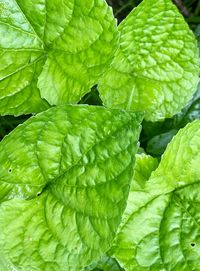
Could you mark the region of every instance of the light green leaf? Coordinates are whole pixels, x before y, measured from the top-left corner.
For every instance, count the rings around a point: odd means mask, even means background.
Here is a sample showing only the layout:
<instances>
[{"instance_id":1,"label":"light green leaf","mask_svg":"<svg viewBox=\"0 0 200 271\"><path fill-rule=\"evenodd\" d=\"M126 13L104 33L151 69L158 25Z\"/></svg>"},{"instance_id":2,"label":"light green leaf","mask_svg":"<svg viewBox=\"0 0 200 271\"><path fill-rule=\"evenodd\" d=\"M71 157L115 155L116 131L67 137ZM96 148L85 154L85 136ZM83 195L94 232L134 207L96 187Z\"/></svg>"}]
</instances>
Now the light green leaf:
<instances>
[{"instance_id":1,"label":"light green leaf","mask_svg":"<svg viewBox=\"0 0 200 271\"><path fill-rule=\"evenodd\" d=\"M8 271L12 270L13 271L17 271L14 269L8 269L10 268L6 265L4 265L4 261L3 263L2 259L0 259L0 270L4 271Z\"/></svg>"},{"instance_id":2,"label":"light green leaf","mask_svg":"<svg viewBox=\"0 0 200 271\"><path fill-rule=\"evenodd\" d=\"M137 188L131 191L128 202L128 206L125 212L126 216L121 227L112 250L117 260L129 271L141 271L145 270L166 271L170 270L177 271L199 270L200 254L200 217L199 213L200 203L200 170L199 166L200 162L200 121L194 121L186 126L182 131L181 129L168 146L166 151L157 169L151 175L144 188L139 191Z\"/></svg>"},{"instance_id":3,"label":"light green leaf","mask_svg":"<svg viewBox=\"0 0 200 271\"><path fill-rule=\"evenodd\" d=\"M61 1L55 0L6 0L0 3L0 54L1 58L0 73L0 115L11 114L19 115L25 113L32 113L42 111L48 107L48 103L40 97L45 99L51 104L75 103L79 101L83 95L89 91L92 86L96 84L100 76L105 70L110 63L117 48L118 38L116 24L111 10L104 0L87 0L83 2L82 0L65 0Z\"/></svg>"},{"instance_id":4,"label":"light green leaf","mask_svg":"<svg viewBox=\"0 0 200 271\"><path fill-rule=\"evenodd\" d=\"M75 271L80 270L103 255L110 247L123 213L128 195L130 183L133 172L133 167L142 117L140 113L133 113L121 110L109 110L102 107L76 106L58 106L31 118L4 138L0 144L0 250L6 266L11 266L10 270L30 271L67 271Z\"/></svg>"},{"instance_id":5,"label":"light green leaf","mask_svg":"<svg viewBox=\"0 0 200 271\"><path fill-rule=\"evenodd\" d=\"M146 183L146 182L149 178L151 174L157 167L159 163L157 159L143 153L141 154L137 154L136 157L136 163L134 172L134 176L131 185L131 192L133 189L133 192L136 188L141 189L145 187Z\"/></svg>"},{"instance_id":6,"label":"light green leaf","mask_svg":"<svg viewBox=\"0 0 200 271\"><path fill-rule=\"evenodd\" d=\"M158 161L157 159L143 153L143 154L138 155L137 153L136 158L136 163L134 172L134 176L131 184L131 188L129 194L129 198L127 206L122 219L121 226L125 223L127 218L129 218L129 211L132 212L132 207L133 207L135 203L133 199L134 199L134 194L137 186L138 190L142 188L143 188L145 183L149 178L152 172L152 171L156 169L158 165ZM86 271L90 271L88 270L99 271L120 271L124 270L119 264L115 258L109 256L110 252L109 253L104 255L98 262L94 263L88 267L83 270Z\"/></svg>"},{"instance_id":7,"label":"light green leaf","mask_svg":"<svg viewBox=\"0 0 200 271\"><path fill-rule=\"evenodd\" d=\"M154 170L158 167L159 162L158 162L157 158L154 158L149 155L142 153L144 154L137 154L136 157L136 162L134 171L134 175L132 180L128 199L126 208L124 212L120 226L121 228L125 224L126 224L136 207L136 210L139 206L140 208L141 200L146 199L147 195L147 193L145 190L146 182L149 180L150 176Z\"/></svg>"},{"instance_id":8,"label":"light green leaf","mask_svg":"<svg viewBox=\"0 0 200 271\"><path fill-rule=\"evenodd\" d=\"M103 101L106 106L116 108L126 108L134 110L144 110L146 113L145 119L154 121L170 117L181 110L181 109L191 98L197 87L199 72L199 54L196 40L192 32L175 6L170 0L143 0L143 2L129 14L127 18L119 25L120 37L120 46L112 63L109 72L105 73L99 84L99 90Z\"/></svg>"}]
</instances>

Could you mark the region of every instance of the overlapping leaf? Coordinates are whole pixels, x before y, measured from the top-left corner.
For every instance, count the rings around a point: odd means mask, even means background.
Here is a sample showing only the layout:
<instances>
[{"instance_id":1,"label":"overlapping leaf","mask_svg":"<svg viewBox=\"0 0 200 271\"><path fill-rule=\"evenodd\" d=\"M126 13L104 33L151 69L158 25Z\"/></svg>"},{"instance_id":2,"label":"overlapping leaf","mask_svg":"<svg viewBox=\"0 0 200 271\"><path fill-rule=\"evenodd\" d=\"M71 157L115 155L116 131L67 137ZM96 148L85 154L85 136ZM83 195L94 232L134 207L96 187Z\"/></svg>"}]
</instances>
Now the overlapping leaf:
<instances>
[{"instance_id":1,"label":"overlapping leaf","mask_svg":"<svg viewBox=\"0 0 200 271\"><path fill-rule=\"evenodd\" d=\"M170 117L181 110L191 98L197 87L199 72L199 54L196 40L192 32L177 9L170 0L144 0L141 4L129 14L127 18L119 25L120 37L120 46L113 61L110 69L100 81L99 86L101 97L105 105L116 108L126 108L134 110L142 110L146 111L146 119L154 121Z\"/></svg>"},{"instance_id":2,"label":"overlapping leaf","mask_svg":"<svg viewBox=\"0 0 200 271\"><path fill-rule=\"evenodd\" d=\"M105 254L99 261L94 263L88 267L85 268L84 271L115 271L124 271L124 269L122 269L116 260L117 259L112 258Z\"/></svg>"},{"instance_id":3,"label":"overlapping leaf","mask_svg":"<svg viewBox=\"0 0 200 271\"><path fill-rule=\"evenodd\" d=\"M0 251L1 261L9 270L32 271L50 271L80 270L97 259L109 249L119 223L126 204L136 151L142 115L120 110L108 110L101 107L77 106L58 106L31 118L13 131L10 135L4 138L0 145Z\"/></svg>"},{"instance_id":4,"label":"overlapping leaf","mask_svg":"<svg viewBox=\"0 0 200 271\"><path fill-rule=\"evenodd\" d=\"M91 86L97 83L99 77L110 62L116 49L117 43L117 34L116 25L111 10L104 0L85 1L79 0L5 0L0 2L0 56L1 60L0 69L0 114L12 114L19 115L23 113L29 113L38 112L48 108L48 103L39 96L41 96L51 104L76 103L83 95L89 91Z\"/></svg>"},{"instance_id":5,"label":"overlapping leaf","mask_svg":"<svg viewBox=\"0 0 200 271\"><path fill-rule=\"evenodd\" d=\"M192 100L188 103L186 107L184 108L177 114L172 118L164 120L163 122L143 122L143 135L141 139L142 143L145 148L146 152L154 156L159 156L163 154L166 148L168 143L170 142L172 138L178 131L180 129L187 125L188 123L193 121L196 119L200 119L200 83L196 92Z\"/></svg>"},{"instance_id":6,"label":"overlapping leaf","mask_svg":"<svg viewBox=\"0 0 200 271\"><path fill-rule=\"evenodd\" d=\"M150 178L143 187L138 188L134 185L141 182L139 175L135 175L135 178L129 198L124 220L117 237L113 249L114 255L126 270L133 271L153 270L157 271L164 270L182 271L195 270L199 270L200 254L200 218L199 214L200 200L200 171L199 167L200 161L200 121L194 121L186 126L183 130L179 131L168 147L157 169L152 173ZM146 160L146 169L150 163ZM149 176L152 169L152 165L149 169Z\"/></svg>"},{"instance_id":7,"label":"overlapping leaf","mask_svg":"<svg viewBox=\"0 0 200 271\"><path fill-rule=\"evenodd\" d=\"M158 165L158 161L157 159L143 153L141 154L137 154L136 157L136 162L133 179L131 183L131 188L129 194L129 196L126 209L123 215L123 217L120 226L121 227L124 225L131 214L133 210L135 203L136 205L137 200L135 197L135 193L138 193L139 190L141 195L147 195L141 191L145 188L144 187L152 172L152 171L156 169ZM97 270L107 271L111 271L111 270L115 271L124 270L120 265L117 260L117 259L112 256L109 256L109 254L112 255L112 249L108 253L103 256L100 260L92 264L88 267L84 269L84 271L88 270L99 271Z\"/></svg>"}]
</instances>

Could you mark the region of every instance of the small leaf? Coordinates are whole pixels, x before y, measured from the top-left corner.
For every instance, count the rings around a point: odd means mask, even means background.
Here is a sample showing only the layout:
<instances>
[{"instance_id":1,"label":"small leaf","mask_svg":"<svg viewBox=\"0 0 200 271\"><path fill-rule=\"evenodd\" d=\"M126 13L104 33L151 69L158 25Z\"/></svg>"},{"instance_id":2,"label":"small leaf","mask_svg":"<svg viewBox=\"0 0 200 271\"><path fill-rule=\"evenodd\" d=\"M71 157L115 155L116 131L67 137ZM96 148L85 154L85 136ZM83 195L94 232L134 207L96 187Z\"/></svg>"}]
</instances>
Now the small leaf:
<instances>
[{"instance_id":1,"label":"small leaf","mask_svg":"<svg viewBox=\"0 0 200 271\"><path fill-rule=\"evenodd\" d=\"M153 171L149 179L143 189L132 188L128 201L128 206L125 212L126 216L114 243L112 250L116 258L125 269L130 271L153 270L157 271L164 270L183 271L194 270L198 270L200 258L200 218L199 214L200 200L200 171L199 167L200 161L200 121L194 121L186 126L182 131L181 129L168 146L157 169Z\"/></svg>"},{"instance_id":2,"label":"small leaf","mask_svg":"<svg viewBox=\"0 0 200 271\"><path fill-rule=\"evenodd\" d=\"M48 103L40 97L47 100L51 105L78 102L90 89L94 85L110 63L117 48L118 38L116 23L111 10L104 0L85 1L79 0L65 0L61 1L43 0L6 0L0 3L0 53L1 57L0 76L0 115L11 114L19 115L25 113L33 113L41 111L49 107Z\"/></svg>"},{"instance_id":3,"label":"small leaf","mask_svg":"<svg viewBox=\"0 0 200 271\"><path fill-rule=\"evenodd\" d=\"M94 263L88 267L87 267L82 271L100 271L98 270L105 271L123 271L125 270L121 268L116 260L117 259L112 258L105 254L98 262Z\"/></svg>"},{"instance_id":4,"label":"small leaf","mask_svg":"<svg viewBox=\"0 0 200 271\"><path fill-rule=\"evenodd\" d=\"M144 188L146 184L146 183L149 179L152 172L157 168L159 163L157 159L143 153L141 154L137 154L136 157L136 163L134 171L134 176L131 185L131 191L136 189L137 186L138 188L139 189Z\"/></svg>"},{"instance_id":5,"label":"small leaf","mask_svg":"<svg viewBox=\"0 0 200 271\"><path fill-rule=\"evenodd\" d=\"M135 110L144 110L146 113L145 119L153 121L159 120L172 116L181 110L191 98L196 89L199 78L199 52L195 38L192 32L177 9L170 0L143 0L143 2L129 14L127 18L119 25L120 37L120 46L108 72L104 74L103 78L99 81L99 90L103 101L106 106L116 108L125 108Z\"/></svg>"},{"instance_id":6,"label":"small leaf","mask_svg":"<svg viewBox=\"0 0 200 271\"><path fill-rule=\"evenodd\" d=\"M154 156L161 156L164 152L168 144L172 139L174 136L178 131L178 129L173 129L165 133L162 133L153 137L148 141L146 149L147 153L148 153Z\"/></svg>"},{"instance_id":7,"label":"small leaf","mask_svg":"<svg viewBox=\"0 0 200 271\"><path fill-rule=\"evenodd\" d=\"M109 110L102 107L76 106L58 106L31 118L20 126L13 130L11 134L4 138L0 144L0 250L5 263L10 269L25 271L29 270L74 271L80 270L103 255L110 247L121 219L127 200L131 178L133 174L133 167L139 134L142 115L120 110Z\"/></svg>"}]
</instances>

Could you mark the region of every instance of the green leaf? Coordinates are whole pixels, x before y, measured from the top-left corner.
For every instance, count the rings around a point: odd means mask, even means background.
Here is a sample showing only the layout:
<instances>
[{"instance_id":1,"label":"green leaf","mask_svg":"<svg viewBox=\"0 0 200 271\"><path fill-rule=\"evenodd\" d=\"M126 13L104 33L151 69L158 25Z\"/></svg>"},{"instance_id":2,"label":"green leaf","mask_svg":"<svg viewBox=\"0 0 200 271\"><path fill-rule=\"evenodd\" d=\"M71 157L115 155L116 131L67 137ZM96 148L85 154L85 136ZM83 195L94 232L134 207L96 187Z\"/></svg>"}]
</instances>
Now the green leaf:
<instances>
[{"instance_id":1,"label":"green leaf","mask_svg":"<svg viewBox=\"0 0 200 271\"><path fill-rule=\"evenodd\" d=\"M121 219L126 203L133 171L133 167L139 134L142 115L122 110L109 110L102 107L76 106L57 106L29 119L10 133L0 144L0 250L6 266L10 266L10 270L31 271L47 270L56 271L77 271L95 261L109 249Z\"/></svg>"},{"instance_id":2,"label":"green leaf","mask_svg":"<svg viewBox=\"0 0 200 271\"><path fill-rule=\"evenodd\" d=\"M123 271L125 270L121 268L116 260L117 259L112 258L105 254L98 262L94 263L88 267L85 268L84 271Z\"/></svg>"},{"instance_id":3,"label":"green leaf","mask_svg":"<svg viewBox=\"0 0 200 271\"><path fill-rule=\"evenodd\" d=\"M148 141L146 149L147 153L150 154L154 156L161 156L164 152L167 146L174 136L178 131L178 129L173 129L165 133L161 133L161 134L155 136Z\"/></svg>"},{"instance_id":4,"label":"green leaf","mask_svg":"<svg viewBox=\"0 0 200 271\"><path fill-rule=\"evenodd\" d=\"M178 132L169 145L157 169L151 175L143 189L132 189L128 202L128 210L126 218L123 222L112 249L115 257L127 270L131 271L156 270L154 271L167 270L180 271L198 270L200 259L200 218L199 214L200 200L200 171L199 167L200 161L200 121L194 121Z\"/></svg>"},{"instance_id":5,"label":"green leaf","mask_svg":"<svg viewBox=\"0 0 200 271\"><path fill-rule=\"evenodd\" d=\"M150 122L144 121L142 125L143 130L141 136L140 141L142 145L145 149L148 154L155 156L159 156L163 154L168 144L172 138L178 131L180 129L187 125L188 123L193 121L196 119L200 119L200 83L196 92L193 97L190 101L185 108L184 108L177 114L172 118L166 119L161 122Z\"/></svg>"},{"instance_id":6,"label":"green leaf","mask_svg":"<svg viewBox=\"0 0 200 271\"><path fill-rule=\"evenodd\" d=\"M2 255L0 255L0 270L6 271L10 271L9 266L5 265L5 263L2 257Z\"/></svg>"},{"instance_id":7,"label":"green leaf","mask_svg":"<svg viewBox=\"0 0 200 271\"><path fill-rule=\"evenodd\" d=\"M48 103L40 97L47 100L51 105L67 103L77 103L86 92L94 85L110 63L117 47L118 39L116 24L111 9L104 0L85 1L79 0L65 0L61 1L55 0L6 0L0 3L0 54L1 58L0 75L0 115L13 114L17 115L42 111L48 107Z\"/></svg>"},{"instance_id":8,"label":"green leaf","mask_svg":"<svg viewBox=\"0 0 200 271\"><path fill-rule=\"evenodd\" d=\"M132 207L134 203L134 200L132 203L132 193L134 194L135 193L135 189L141 190L144 186L146 182L149 178L152 172L153 171L157 168L158 164L158 160L157 159L143 153L141 154L136 154L136 162L133 179L131 183L131 188L129 194L129 198L128 203L121 222L121 227L126 220L129 215L129 210L133 211L132 210ZM96 271L100 270L105 271L117 271L124 270L119 264L115 258L109 256L110 252L109 253L104 255L98 262L94 263L88 267L83 270L92 270Z\"/></svg>"},{"instance_id":9,"label":"green leaf","mask_svg":"<svg viewBox=\"0 0 200 271\"><path fill-rule=\"evenodd\" d=\"M145 187L146 183L150 177L151 173L158 167L158 163L159 164L157 159L143 153L141 154L137 154L136 157L136 164L135 166L133 179L131 185L131 191L134 191L136 188L141 189Z\"/></svg>"},{"instance_id":10,"label":"green leaf","mask_svg":"<svg viewBox=\"0 0 200 271\"><path fill-rule=\"evenodd\" d=\"M171 116L180 111L191 98L196 89L199 78L199 53L196 40L192 32L175 6L170 0L143 0L143 2L129 14L127 18L119 25L120 37L120 46L108 72L104 74L103 78L99 81L99 90L103 101L106 106L116 108L125 108L135 110L144 110L146 113L145 119L153 121L160 120Z\"/></svg>"},{"instance_id":11,"label":"green leaf","mask_svg":"<svg viewBox=\"0 0 200 271\"><path fill-rule=\"evenodd\" d=\"M144 190L146 183L149 179L153 171L157 168L159 163L157 159L143 153L144 154L137 154L136 157L136 162L134 171L134 175L132 180L128 199L126 208L124 212L120 226L121 229L125 223L126 224L133 212L133 211L137 206L138 208L137 204L141 205L141 199L145 199L147 194Z\"/></svg>"},{"instance_id":12,"label":"green leaf","mask_svg":"<svg viewBox=\"0 0 200 271\"><path fill-rule=\"evenodd\" d=\"M196 119L200 119L200 97L199 95L198 99L197 99L193 102L184 116L182 121L182 125L186 124Z\"/></svg>"}]
</instances>

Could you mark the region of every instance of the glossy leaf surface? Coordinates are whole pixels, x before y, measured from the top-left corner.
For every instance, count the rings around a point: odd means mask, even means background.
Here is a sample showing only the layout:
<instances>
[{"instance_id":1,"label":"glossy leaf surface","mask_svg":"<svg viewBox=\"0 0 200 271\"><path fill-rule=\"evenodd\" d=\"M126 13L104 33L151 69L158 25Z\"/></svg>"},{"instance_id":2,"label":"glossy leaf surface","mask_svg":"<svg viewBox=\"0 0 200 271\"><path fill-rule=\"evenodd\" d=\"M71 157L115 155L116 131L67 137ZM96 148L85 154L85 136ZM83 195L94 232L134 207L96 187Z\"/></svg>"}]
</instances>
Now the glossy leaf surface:
<instances>
[{"instance_id":1,"label":"glossy leaf surface","mask_svg":"<svg viewBox=\"0 0 200 271\"><path fill-rule=\"evenodd\" d=\"M142 189L133 186L129 197L128 204L125 212L126 216L121 226L119 234L117 236L113 250L114 255L124 268L129 271L156 270L154 271L167 270L179 271L198 270L199 266L200 256L199 250L200 244L200 231L199 227L200 219L199 215L200 197L200 171L199 167L200 161L200 121L194 121L186 126L182 131L181 129L168 146L166 151L158 167L151 175ZM136 176L134 182L138 182L140 178ZM146 169L148 164L146 161Z\"/></svg>"},{"instance_id":2,"label":"glossy leaf surface","mask_svg":"<svg viewBox=\"0 0 200 271\"><path fill-rule=\"evenodd\" d=\"M5 137L0 144L0 251L2 263L10 270L24 271L31 270L51 271L80 270L94 261L107 251L110 247L123 213L128 195L129 187L133 172L133 167L142 117L140 113L133 113L120 110L108 110L102 107L76 106L58 106L31 118Z\"/></svg>"},{"instance_id":3,"label":"glossy leaf surface","mask_svg":"<svg viewBox=\"0 0 200 271\"><path fill-rule=\"evenodd\" d=\"M142 110L146 112L146 120L156 121L172 116L181 110L192 97L196 89L199 78L199 52L195 38L184 19L171 0L144 0L138 7L133 10L119 26L120 36L120 46L113 61L110 69L99 82L99 90L103 101L106 106L116 108L124 108L135 110Z\"/></svg>"},{"instance_id":4,"label":"glossy leaf surface","mask_svg":"<svg viewBox=\"0 0 200 271\"><path fill-rule=\"evenodd\" d=\"M40 97L47 100L51 105L67 103L75 103L79 101L83 95L89 91L91 87L95 84L110 62L117 47L117 36L116 24L111 10L104 0L85 1L76 0L5 0L0 2L0 55L1 59L0 72L0 115L10 114L19 115L25 113L33 113L41 111L48 108L48 103Z\"/></svg>"}]
</instances>

